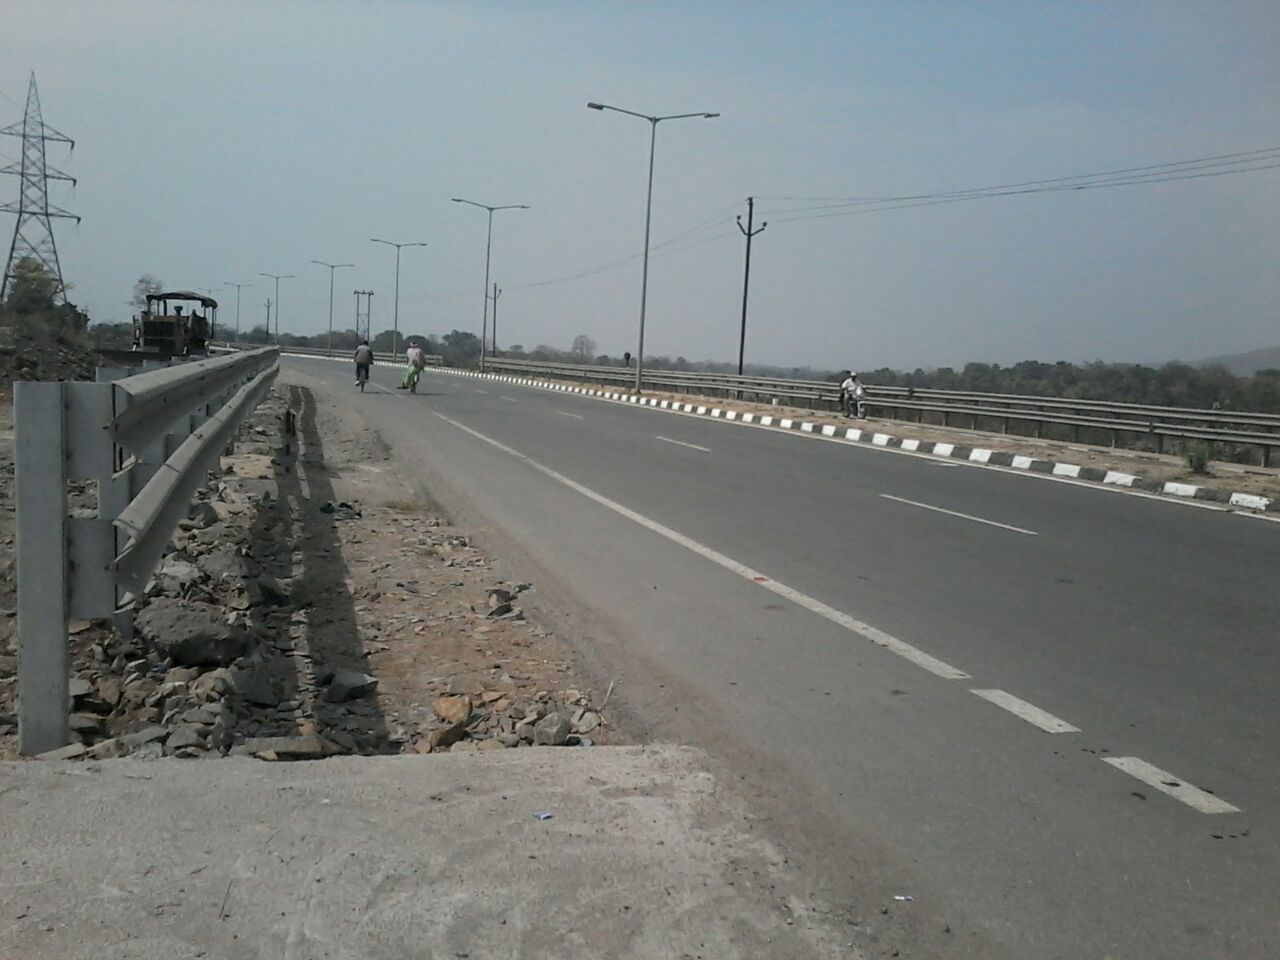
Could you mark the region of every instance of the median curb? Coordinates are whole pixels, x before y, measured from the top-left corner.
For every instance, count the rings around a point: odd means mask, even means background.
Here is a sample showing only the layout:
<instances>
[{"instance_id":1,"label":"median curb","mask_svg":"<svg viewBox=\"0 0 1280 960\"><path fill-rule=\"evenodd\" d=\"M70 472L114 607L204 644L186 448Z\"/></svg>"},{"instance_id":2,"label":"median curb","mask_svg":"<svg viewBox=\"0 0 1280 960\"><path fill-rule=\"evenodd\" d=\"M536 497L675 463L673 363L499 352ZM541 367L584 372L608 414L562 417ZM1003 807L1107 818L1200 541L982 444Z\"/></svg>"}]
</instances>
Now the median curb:
<instances>
[{"instance_id":1,"label":"median curb","mask_svg":"<svg viewBox=\"0 0 1280 960\"><path fill-rule=\"evenodd\" d=\"M741 412L707 404L665 400L605 389L575 386L552 381L434 366L433 371L581 395L664 410L804 433L847 441L1051 476L1129 489L1187 500L1208 501L1247 510L1280 513L1280 498L1212 488L1182 482L1149 480L1133 474L991 450L977 446L896 437L885 433L853 427L842 428L832 424L819 424L799 418Z\"/></svg>"}]
</instances>

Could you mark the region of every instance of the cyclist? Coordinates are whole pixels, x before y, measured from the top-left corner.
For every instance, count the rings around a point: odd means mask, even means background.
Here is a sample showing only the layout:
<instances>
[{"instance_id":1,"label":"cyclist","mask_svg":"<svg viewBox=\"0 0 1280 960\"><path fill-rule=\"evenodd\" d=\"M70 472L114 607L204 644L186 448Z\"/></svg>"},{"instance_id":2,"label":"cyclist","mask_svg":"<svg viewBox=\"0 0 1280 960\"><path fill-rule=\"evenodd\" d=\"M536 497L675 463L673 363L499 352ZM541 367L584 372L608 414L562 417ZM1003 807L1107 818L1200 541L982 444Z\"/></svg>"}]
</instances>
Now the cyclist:
<instances>
[{"instance_id":1,"label":"cyclist","mask_svg":"<svg viewBox=\"0 0 1280 960\"><path fill-rule=\"evenodd\" d=\"M415 341L411 341L406 353L407 366L402 379L401 389L408 389L412 392L416 392L416 387L421 373L425 365L425 353L420 345Z\"/></svg>"},{"instance_id":2,"label":"cyclist","mask_svg":"<svg viewBox=\"0 0 1280 960\"><path fill-rule=\"evenodd\" d=\"M370 368L374 361L374 356L367 340L362 340L354 353L354 360L356 367L356 384L359 385L369 378Z\"/></svg>"}]
</instances>

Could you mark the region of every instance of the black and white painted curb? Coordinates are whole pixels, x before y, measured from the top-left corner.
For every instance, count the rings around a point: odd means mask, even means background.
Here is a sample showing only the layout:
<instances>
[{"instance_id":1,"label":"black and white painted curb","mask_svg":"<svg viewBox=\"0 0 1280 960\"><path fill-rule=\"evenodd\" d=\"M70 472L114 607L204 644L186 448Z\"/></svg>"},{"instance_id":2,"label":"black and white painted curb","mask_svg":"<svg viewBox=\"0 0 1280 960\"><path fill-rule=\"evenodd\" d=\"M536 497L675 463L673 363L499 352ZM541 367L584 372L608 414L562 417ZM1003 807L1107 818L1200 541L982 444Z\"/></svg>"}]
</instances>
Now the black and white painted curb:
<instances>
[{"instance_id":1,"label":"black and white painted curb","mask_svg":"<svg viewBox=\"0 0 1280 960\"><path fill-rule=\"evenodd\" d=\"M438 366L431 366L430 371L568 393L682 413L785 430L968 462L974 464L988 465L1190 500L1207 501L1245 510L1280 513L1280 498L1211 488L1173 481L1154 481L1118 471L1041 459L966 445L894 437L888 434L858 428L816 423L797 418L737 411L712 405L665 400L605 389L578 386L551 381ZM286 353L282 355L308 359L329 359L349 363L351 358Z\"/></svg>"},{"instance_id":2,"label":"black and white painted curb","mask_svg":"<svg viewBox=\"0 0 1280 960\"><path fill-rule=\"evenodd\" d=\"M500 374L436 367L433 371L581 395L683 413L811 434L853 442L966 461L970 463L996 466L1182 498L1214 502L1244 509L1280 513L1280 499L1171 481L1153 481L1131 474L1100 468L1040 459L973 446L895 437L888 434L858 428L816 423L797 418L737 411L705 404L653 398L610 390Z\"/></svg>"}]
</instances>

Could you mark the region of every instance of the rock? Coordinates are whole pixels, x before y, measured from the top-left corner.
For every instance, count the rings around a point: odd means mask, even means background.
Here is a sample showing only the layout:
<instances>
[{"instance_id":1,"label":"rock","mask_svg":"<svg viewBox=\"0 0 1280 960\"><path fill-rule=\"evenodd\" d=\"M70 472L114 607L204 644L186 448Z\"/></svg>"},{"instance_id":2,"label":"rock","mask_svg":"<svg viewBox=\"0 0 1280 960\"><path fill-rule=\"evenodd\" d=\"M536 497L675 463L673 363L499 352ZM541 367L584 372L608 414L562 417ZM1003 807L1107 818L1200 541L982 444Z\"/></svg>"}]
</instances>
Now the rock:
<instances>
[{"instance_id":1,"label":"rock","mask_svg":"<svg viewBox=\"0 0 1280 960\"><path fill-rule=\"evenodd\" d=\"M558 746L564 745L571 731L571 726L568 720L562 717L557 713L550 713L534 725L534 742L539 745Z\"/></svg>"},{"instance_id":2,"label":"rock","mask_svg":"<svg viewBox=\"0 0 1280 960\"><path fill-rule=\"evenodd\" d=\"M504 747L513 748L517 746L521 742L521 738L514 733L504 733L497 734L495 740L501 743Z\"/></svg>"},{"instance_id":3,"label":"rock","mask_svg":"<svg viewBox=\"0 0 1280 960\"><path fill-rule=\"evenodd\" d=\"M247 739L245 743L233 749L232 753L249 755L265 759L296 760L321 758L325 753L325 747L321 737L314 736L276 737L262 737Z\"/></svg>"},{"instance_id":4,"label":"rock","mask_svg":"<svg viewBox=\"0 0 1280 960\"><path fill-rule=\"evenodd\" d=\"M501 618L513 613L514 609L510 602L504 602L496 605L491 605L489 610L487 616L493 619Z\"/></svg>"},{"instance_id":5,"label":"rock","mask_svg":"<svg viewBox=\"0 0 1280 960\"><path fill-rule=\"evenodd\" d=\"M72 743L62 747L37 755L36 759L58 761L79 759L89 752L83 743Z\"/></svg>"},{"instance_id":6,"label":"rock","mask_svg":"<svg viewBox=\"0 0 1280 960\"><path fill-rule=\"evenodd\" d=\"M270 677L261 669L253 670L237 670L230 673L230 690L246 701L258 706L275 707L281 699L276 692Z\"/></svg>"},{"instance_id":7,"label":"rock","mask_svg":"<svg viewBox=\"0 0 1280 960\"><path fill-rule=\"evenodd\" d=\"M433 729L428 736L428 742L433 749L449 746L455 743L464 737L466 733L465 723L455 723L443 728Z\"/></svg>"},{"instance_id":8,"label":"rock","mask_svg":"<svg viewBox=\"0 0 1280 960\"><path fill-rule=\"evenodd\" d=\"M205 545L215 545L228 537L228 531L225 523L219 522L208 527L195 532L192 538L198 543Z\"/></svg>"},{"instance_id":9,"label":"rock","mask_svg":"<svg viewBox=\"0 0 1280 960\"><path fill-rule=\"evenodd\" d=\"M104 703L112 707L119 703L121 696L121 686L118 680L110 677L105 677L98 680L96 687L97 698Z\"/></svg>"},{"instance_id":10,"label":"rock","mask_svg":"<svg viewBox=\"0 0 1280 960\"><path fill-rule=\"evenodd\" d=\"M192 696L199 700L206 702L216 700L223 696L231 690L231 674L227 669L221 668L204 674L191 683L189 688Z\"/></svg>"},{"instance_id":11,"label":"rock","mask_svg":"<svg viewBox=\"0 0 1280 960\"><path fill-rule=\"evenodd\" d=\"M475 750L483 752L506 749L506 744L495 738L481 741L477 744Z\"/></svg>"},{"instance_id":12,"label":"rock","mask_svg":"<svg viewBox=\"0 0 1280 960\"><path fill-rule=\"evenodd\" d=\"M76 699L88 696L94 691L94 686L89 680L77 677L72 677L69 681L68 687L71 698Z\"/></svg>"},{"instance_id":13,"label":"rock","mask_svg":"<svg viewBox=\"0 0 1280 960\"><path fill-rule=\"evenodd\" d=\"M181 719L184 723L205 726L211 726L219 717L222 712L212 710L206 706L199 706L187 710L181 715Z\"/></svg>"},{"instance_id":14,"label":"rock","mask_svg":"<svg viewBox=\"0 0 1280 960\"><path fill-rule=\"evenodd\" d=\"M219 513L211 503L201 501L193 504L189 517L193 529L201 529L209 527L218 522L220 518Z\"/></svg>"},{"instance_id":15,"label":"rock","mask_svg":"<svg viewBox=\"0 0 1280 960\"><path fill-rule=\"evenodd\" d=\"M514 598L514 594L504 589L498 588L492 588L489 593L488 598L488 604L490 611L504 604L509 604Z\"/></svg>"},{"instance_id":16,"label":"rock","mask_svg":"<svg viewBox=\"0 0 1280 960\"><path fill-rule=\"evenodd\" d=\"M466 696L445 696L434 699L431 704L434 714L449 724L465 724L471 717L471 699Z\"/></svg>"},{"instance_id":17,"label":"rock","mask_svg":"<svg viewBox=\"0 0 1280 960\"><path fill-rule=\"evenodd\" d=\"M176 728L168 738L165 745L166 752L173 753L184 748L197 747L201 748L205 746L204 736L198 728L192 725L184 724Z\"/></svg>"},{"instance_id":18,"label":"rock","mask_svg":"<svg viewBox=\"0 0 1280 960\"><path fill-rule=\"evenodd\" d=\"M72 713L69 718L69 725L70 729L79 733L98 733L100 729L101 718L92 714L82 713Z\"/></svg>"},{"instance_id":19,"label":"rock","mask_svg":"<svg viewBox=\"0 0 1280 960\"><path fill-rule=\"evenodd\" d=\"M201 571L215 581L230 579L236 580L245 578L248 574L248 564L232 547L223 547L214 550L198 559L197 564Z\"/></svg>"},{"instance_id":20,"label":"rock","mask_svg":"<svg viewBox=\"0 0 1280 960\"><path fill-rule=\"evenodd\" d=\"M102 740L88 748L88 756L93 759L98 760L106 760L119 758L122 754L121 746L116 738Z\"/></svg>"},{"instance_id":21,"label":"rock","mask_svg":"<svg viewBox=\"0 0 1280 960\"><path fill-rule=\"evenodd\" d=\"M260 576L248 582L247 586L250 603L255 606L264 605L283 605L289 603L291 599L299 600L301 591L295 581L290 579L282 579L266 576Z\"/></svg>"},{"instance_id":22,"label":"rock","mask_svg":"<svg viewBox=\"0 0 1280 960\"><path fill-rule=\"evenodd\" d=\"M341 703L362 697L372 692L376 689L378 682L376 678L366 674L352 671L340 671L335 673L325 692L325 699L330 702Z\"/></svg>"},{"instance_id":23,"label":"rock","mask_svg":"<svg viewBox=\"0 0 1280 960\"><path fill-rule=\"evenodd\" d=\"M594 711L584 709L575 712L574 717L571 723L574 733L581 734L589 733L597 728L601 722L601 718L599 714Z\"/></svg>"},{"instance_id":24,"label":"rock","mask_svg":"<svg viewBox=\"0 0 1280 960\"><path fill-rule=\"evenodd\" d=\"M166 598L161 598L150 603L136 618L136 627L140 635L160 656L170 658L177 664L186 666L225 665L248 652L248 640L224 622L217 608L210 604Z\"/></svg>"},{"instance_id":25,"label":"rock","mask_svg":"<svg viewBox=\"0 0 1280 960\"><path fill-rule=\"evenodd\" d=\"M594 746L594 741L589 737L577 735L570 735L566 741L566 746L574 746L589 747Z\"/></svg>"},{"instance_id":26,"label":"rock","mask_svg":"<svg viewBox=\"0 0 1280 960\"><path fill-rule=\"evenodd\" d=\"M165 673L164 680L165 684L190 684L200 676L200 670L193 667L173 667Z\"/></svg>"},{"instance_id":27,"label":"rock","mask_svg":"<svg viewBox=\"0 0 1280 960\"><path fill-rule=\"evenodd\" d=\"M126 734L117 738L121 747L126 751L131 752L149 743L163 740L169 733L167 728L157 725L148 725L135 732Z\"/></svg>"}]
</instances>

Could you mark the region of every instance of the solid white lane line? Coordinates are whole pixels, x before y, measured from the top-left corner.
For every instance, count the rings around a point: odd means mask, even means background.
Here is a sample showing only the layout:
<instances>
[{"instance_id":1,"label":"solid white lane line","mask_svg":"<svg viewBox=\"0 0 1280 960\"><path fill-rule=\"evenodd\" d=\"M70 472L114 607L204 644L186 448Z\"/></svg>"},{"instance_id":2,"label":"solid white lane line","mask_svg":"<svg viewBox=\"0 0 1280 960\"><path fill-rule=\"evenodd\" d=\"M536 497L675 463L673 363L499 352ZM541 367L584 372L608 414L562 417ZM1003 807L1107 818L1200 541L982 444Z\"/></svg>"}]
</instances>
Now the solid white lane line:
<instances>
[{"instance_id":1,"label":"solid white lane line","mask_svg":"<svg viewBox=\"0 0 1280 960\"><path fill-rule=\"evenodd\" d=\"M500 397L500 399L509 402L516 403L520 402L516 398L510 397L505 395Z\"/></svg>"},{"instance_id":2,"label":"solid white lane line","mask_svg":"<svg viewBox=\"0 0 1280 960\"><path fill-rule=\"evenodd\" d=\"M561 415L577 419L585 419L583 415L568 412L564 411L556 411Z\"/></svg>"},{"instance_id":3,"label":"solid white lane line","mask_svg":"<svg viewBox=\"0 0 1280 960\"><path fill-rule=\"evenodd\" d=\"M1038 536L1037 532L987 519L887 494L879 494L885 499L952 516L1030 536Z\"/></svg>"},{"instance_id":4,"label":"solid white lane line","mask_svg":"<svg viewBox=\"0 0 1280 960\"><path fill-rule=\"evenodd\" d=\"M971 693L1012 713L1020 718L1046 732L1055 734L1081 732L1079 728L1005 691L997 689L971 689Z\"/></svg>"},{"instance_id":5,"label":"solid white lane line","mask_svg":"<svg viewBox=\"0 0 1280 960\"><path fill-rule=\"evenodd\" d=\"M777 581L707 546L661 524L565 476L512 448L440 413L433 411L433 415L466 433L527 464L535 470L616 513L712 562L812 612L825 619L882 647L944 679L969 679L969 675L909 644Z\"/></svg>"},{"instance_id":6,"label":"solid white lane line","mask_svg":"<svg viewBox=\"0 0 1280 960\"><path fill-rule=\"evenodd\" d=\"M674 444L704 452L711 452L710 448L665 437L666 436L657 436L656 439L666 442Z\"/></svg>"},{"instance_id":7,"label":"solid white lane line","mask_svg":"<svg viewBox=\"0 0 1280 960\"><path fill-rule=\"evenodd\" d=\"M1207 792L1187 783L1181 779L1136 757L1103 757L1104 762L1132 776L1153 788L1174 798L1203 813L1216 814L1241 812L1239 808Z\"/></svg>"}]
</instances>

